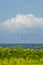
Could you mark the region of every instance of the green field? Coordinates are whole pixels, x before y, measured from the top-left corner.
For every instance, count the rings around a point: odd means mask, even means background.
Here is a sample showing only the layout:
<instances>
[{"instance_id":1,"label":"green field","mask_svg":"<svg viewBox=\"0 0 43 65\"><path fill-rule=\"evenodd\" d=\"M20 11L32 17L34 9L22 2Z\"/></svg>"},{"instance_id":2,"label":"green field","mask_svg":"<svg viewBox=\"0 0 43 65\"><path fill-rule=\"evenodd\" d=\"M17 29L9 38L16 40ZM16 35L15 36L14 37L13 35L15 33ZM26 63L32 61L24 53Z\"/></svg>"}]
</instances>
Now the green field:
<instances>
[{"instance_id":1,"label":"green field","mask_svg":"<svg viewBox=\"0 0 43 65\"><path fill-rule=\"evenodd\" d=\"M29 49L22 49L21 47L15 46L17 47L7 48L0 47L0 65L43 65L43 50L39 50L31 49L27 48Z\"/></svg>"}]
</instances>

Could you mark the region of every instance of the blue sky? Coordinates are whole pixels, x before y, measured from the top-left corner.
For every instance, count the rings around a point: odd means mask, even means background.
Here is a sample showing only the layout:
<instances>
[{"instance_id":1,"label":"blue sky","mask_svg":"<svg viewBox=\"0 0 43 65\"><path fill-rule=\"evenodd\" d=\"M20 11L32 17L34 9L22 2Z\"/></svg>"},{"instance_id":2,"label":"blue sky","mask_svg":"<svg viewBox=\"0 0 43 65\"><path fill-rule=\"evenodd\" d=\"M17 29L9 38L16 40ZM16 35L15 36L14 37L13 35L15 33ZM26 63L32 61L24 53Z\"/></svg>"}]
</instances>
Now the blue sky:
<instances>
[{"instance_id":1,"label":"blue sky","mask_svg":"<svg viewBox=\"0 0 43 65\"><path fill-rule=\"evenodd\" d=\"M43 43L43 0L0 0L0 43L8 43L6 42L11 43L13 42L14 43Z\"/></svg>"}]
</instances>

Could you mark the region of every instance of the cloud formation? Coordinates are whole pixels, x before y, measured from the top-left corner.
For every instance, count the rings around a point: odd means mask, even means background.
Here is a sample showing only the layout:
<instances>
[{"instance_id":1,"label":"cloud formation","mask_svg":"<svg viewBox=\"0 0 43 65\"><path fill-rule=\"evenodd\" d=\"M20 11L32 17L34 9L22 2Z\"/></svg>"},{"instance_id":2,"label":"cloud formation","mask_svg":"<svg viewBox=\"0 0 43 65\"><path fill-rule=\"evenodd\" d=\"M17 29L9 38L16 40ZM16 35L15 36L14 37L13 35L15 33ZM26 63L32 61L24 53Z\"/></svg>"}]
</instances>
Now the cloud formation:
<instances>
[{"instance_id":1,"label":"cloud formation","mask_svg":"<svg viewBox=\"0 0 43 65\"><path fill-rule=\"evenodd\" d=\"M41 31L43 30L43 18L40 18L33 15L31 14L24 15L24 14L18 14L18 15L16 15L16 17L10 19L8 19L6 21L0 23L0 31L2 31L2 30L8 30L13 32L24 31L28 30L29 31L31 29L31 30L35 30L36 29L37 30L37 29L40 29ZM41 29L42 29L42 30ZM37 31L36 32L37 32Z\"/></svg>"}]
</instances>

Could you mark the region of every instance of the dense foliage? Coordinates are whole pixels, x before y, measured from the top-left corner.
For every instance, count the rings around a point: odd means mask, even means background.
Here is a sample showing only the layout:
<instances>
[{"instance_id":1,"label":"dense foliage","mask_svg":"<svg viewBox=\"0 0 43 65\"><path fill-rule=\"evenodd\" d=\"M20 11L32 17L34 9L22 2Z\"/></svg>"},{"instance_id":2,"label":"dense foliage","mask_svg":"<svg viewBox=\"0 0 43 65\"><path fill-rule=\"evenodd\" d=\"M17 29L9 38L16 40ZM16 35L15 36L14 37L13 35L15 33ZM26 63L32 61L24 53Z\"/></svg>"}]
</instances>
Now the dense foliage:
<instances>
[{"instance_id":1,"label":"dense foliage","mask_svg":"<svg viewBox=\"0 0 43 65\"><path fill-rule=\"evenodd\" d=\"M43 65L43 50L39 50L31 49L22 49L21 47L15 46L17 47L9 48L4 48L0 47L0 65Z\"/></svg>"}]
</instances>

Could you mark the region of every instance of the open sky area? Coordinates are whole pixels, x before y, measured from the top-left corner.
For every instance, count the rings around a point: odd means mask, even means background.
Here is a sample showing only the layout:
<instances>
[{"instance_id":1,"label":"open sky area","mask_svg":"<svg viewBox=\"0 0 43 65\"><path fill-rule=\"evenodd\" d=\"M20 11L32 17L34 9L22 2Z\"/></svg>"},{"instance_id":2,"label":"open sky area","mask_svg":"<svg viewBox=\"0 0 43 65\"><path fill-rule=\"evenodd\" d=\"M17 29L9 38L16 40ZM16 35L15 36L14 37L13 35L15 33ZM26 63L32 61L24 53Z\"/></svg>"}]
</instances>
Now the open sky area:
<instances>
[{"instance_id":1,"label":"open sky area","mask_svg":"<svg viewBox=\"0 0 43 65\"><path fill-rule=\"evenodd\" d=\"M0 43L43 43L43 0L0 0Z\"/></svg>"}]
</instances>

